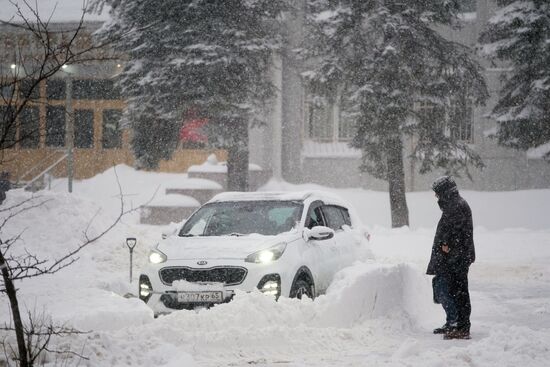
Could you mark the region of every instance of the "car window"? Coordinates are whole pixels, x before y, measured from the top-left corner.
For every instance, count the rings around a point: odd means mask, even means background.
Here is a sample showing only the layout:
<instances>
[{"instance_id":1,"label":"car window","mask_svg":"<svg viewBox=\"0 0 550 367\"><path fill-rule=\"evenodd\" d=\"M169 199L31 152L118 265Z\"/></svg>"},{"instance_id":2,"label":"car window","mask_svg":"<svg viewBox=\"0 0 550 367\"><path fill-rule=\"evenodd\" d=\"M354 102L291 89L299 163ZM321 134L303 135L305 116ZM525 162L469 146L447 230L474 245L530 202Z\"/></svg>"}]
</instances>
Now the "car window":
<instances>
[{"instance_id":1,"label":"car window","mask_svg":"<svg viewBox=\"0 0 550 367\"><path fill-rule=\"evenodd\" d=\"M298 208L288 207L276 207L268 211L268 216L269 220L274 222L278 225L282 225L290 219L291 220L295 219L296 215L295 211ZM293 226L296 223L292 223Z\"/></svg>"},{"instance_id":2,"label":"car window","mask_svg":"<svg viewBox=\"0 0 550 367\"><path fill-rule=\"evenodd\" d=\"M344 218L344 223L349 226L351 227L352 225L350 215L348 209L341 207L339 207L340 210Z\"/></svg>"},{"instance_id":3,"label":"car window","mask_svg":"<svg viewBox=\"0 0 550 367\"><path fill-rule=\"evenodd\" d=\"M196 215L186 222L185 228L186 226L186 234L191 236L195 236L202 235L208 222L210 221L214 213L214 208L210 207L204 207L201 211L200 215Z\"/></svg>"},{"instance_id":4,"label":"car window","mask_svg":"<svg viewBox=\"0 0 550 367\"><path fill-rule=\"evenodd\" d=\"M266 235L275 235L292 230L301 217L303 209L303 203L295 201L242 201L240 202L223 202L206 204L193 214L185 224L180 232L179 236L209 236L242 235L254 233Z\"/></svg>"},{"instance_id":5,"label":"car window","mask_svg":"<svg viewBox=\"0 0 550 367\"><path fill-rule=\"evenodd\" d=\"M326 226L321 209L321 206L312 205L310 208L308 213L308 217L306 221L306 227L310 229L316 226Z\"/></svg>"},{"instance_id":6,"label":"car window","mask_svg":"<svg viewBox=\"0 0 550 367\"><path fill-rule=\"evenodd\" d=\"M343 214L339 207L333 206L324 206L322 210L328 222L328 226L334 230L338 230L342 229L342 226L346 224Z\"/></svg>"},{"instance_id":7,"label":"car window","mask_svg":"<svg viewBox=\"0 0 550 367\"><path fill-rule=\"evenodd\" d=\"M188 232L189 235L196 236L201 235L204 231L207 221L205 218L201 218L191 226Z\"/></svg>"}]
</instances>

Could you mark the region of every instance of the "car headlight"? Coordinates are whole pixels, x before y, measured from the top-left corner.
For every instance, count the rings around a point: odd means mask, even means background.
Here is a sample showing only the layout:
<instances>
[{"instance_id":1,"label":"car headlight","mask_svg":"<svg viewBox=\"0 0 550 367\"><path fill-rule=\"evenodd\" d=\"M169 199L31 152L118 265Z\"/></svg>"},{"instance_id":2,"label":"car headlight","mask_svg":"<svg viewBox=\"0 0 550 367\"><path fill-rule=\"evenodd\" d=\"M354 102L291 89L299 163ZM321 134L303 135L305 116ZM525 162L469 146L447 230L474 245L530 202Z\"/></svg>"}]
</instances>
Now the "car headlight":
<instances>
[{"instance_id":1,"label":"car headlight","mask_svg":"<svg viewBox=\"0 0 550 367\"><path fill-rule=\"evenodd\" d=\"M251 254L245 258L245 262L257 263L261 263L266 264L275 261L281 257L284 252L286 248L287 243L280 243L270 248L259 251Z\"/></svg>"},{"instance_id":2,"label":"car headlight","mask_svg":"<svg viewBox=\"0 0 550 367\"><path fill-rule=\"evenodd\" d=\"M167 259L166 255L161 252L157 249L153 249L149 254L149 262L155 264L157 264L165 262Z\"/></svg>"}]
</instances>

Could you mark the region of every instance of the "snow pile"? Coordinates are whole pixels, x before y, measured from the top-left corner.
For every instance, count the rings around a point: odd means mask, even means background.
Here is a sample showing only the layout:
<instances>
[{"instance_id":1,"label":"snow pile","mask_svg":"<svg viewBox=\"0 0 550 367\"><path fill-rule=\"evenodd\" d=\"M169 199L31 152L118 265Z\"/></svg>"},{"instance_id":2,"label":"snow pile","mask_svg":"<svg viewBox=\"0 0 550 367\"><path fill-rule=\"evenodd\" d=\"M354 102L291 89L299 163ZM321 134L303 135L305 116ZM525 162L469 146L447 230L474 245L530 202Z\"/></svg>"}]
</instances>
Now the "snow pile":
<instances>
[{"instance_id":1,"label":"snow pile","mask_svg":"<svg viewBox=\"0 0 550 367\"><path fill-rule=\"evenodd\" d=\"M383 317L401 318L415 326L424 327L434 321L433 315L439 313L440 308L433 306L431 286L427 277L415 267L407 264L390 265L386 264L370 264L358 263L353 266L345 269L337 274L321 304L322 311L321 324L328 326L349 327L362 323L366 320Z\"/></svg>"},{"instance_id":2,"label":"snow pile","mask_svg":"<svg viewBox=\"0 0 550 367\"><path fill-rule=\"evenodd\" d=\"M160 195L147 204L153 206L170 207L193 207L198 208L201 204L194 198L189 196L177 194L167 194L162 196Z\"/></svg>"},{"instance_id":3,"label":"snow pile","mask_svg":"<svg viewBox=\"0 0 550 367\"><path fill-rule=\"evenodd\" d=\"M205 362L209 365L226 365L237 359L249 364L283 361L298 355L316 358L327 353L335 354L356 348L358 344L396 346L383 335L406 334L419 330L417 325L428 321L433 314L440 316L431 301L429 285L417 269L409 265L382 265L358 263L351 268L341 272L327 293L314 301L282 298L277 302L272 297L256 292L248 293L238 292L232 302L216 306L209 310L176 312L159 318L152 323L122 329L110 334L99 334L95 337L87 339L86 345L98 355L111 355L125 348L126 340L132 340L127 352L132 365L139 365L134 352L176 347L181 351L192 354L198 363ZM142 362L147 358L141 353Z\"/></svg>"},{"instance_id":4,"label":"snow pile","mask_svg":"<svg viewBox=\"0 0 550 367\"><path fill-rule=\"evenodd\" d=\"M31 310L46 307L46 311L62 323L68 321L77 328L84 330L110 329L125 326L131 323L144 323L150 320L152 313L143 303L123 298L112 292L116 289L121 295L129 291L127 280L128 264L128 251L124 245L124 239L134 231L123 220L103 237L89 244L76 254L67 258L62 264L69 264L72 260L77 262L55 274L22 281L20 295L23 306ZM11 210L0 213L1 218L16 214L2 229L2 240L20 235L20 239L10 249L11 255L22 255L27 252L46 262L41 266L45 269L83 244L108 230L115 223L116 217L113 213L102 209L97 203L67 193L40 192L37 196L21 190L13 190L8 192L4 208L15 207ZM146 249L142 245L137 251L137 256L145 258ZM0 322L10 316L2 312Z\"/></svg>"},{"instance_id":5,"label":"snow pile","mask_svg":"<svg viewBox=\"0 0 550 367\"><path fill-rule=\"evenodd\" d=\"M132 208L137 208L142 205L150 203L155 200L163 200L166 188L171 186L178 187L189 180L186 174L168 173L159 173L136 170L132 167L122 164L120 164L103 172L87 180L74 180L73 191L75 195L95 202L105 211L115 214L119 212L121 203L120 196L122 192L125 208L129 209ZM54 180L52 186L52 190L58 192L66 192L67 188L67 180L63 178ZM139 213L137 211L126 217L126 221L130 220L137 224L139 217Z\"/></svg>"},{"instance_id":6,"label":"snow pile","mask_svg":"<svg viewBox=\"0 0 550 367\"><path fill-rule=\"evenodd\" d=\"M398 320L404 328L414 328L427 322L433 321L433 315L440 309L432 304L431 287L428 281L416 267L407 264L389 265L358 263L339 272L325 295L319 297L313 302L309 300L300 301L295 299L281 298L277 303L272 297L256 292L248 293L238 292L231 303L219 305L208 311L204 310L196 314L192 312L175 313L165 318L171 322L184 323L178 327L190 331L196 328L202 331L217 332L222 327L226 329L259 329L284 326L291 327L303 326L316 328L325 327L345 328L358 327L373 319L381 318Z\"/></svg>"},{"instance_id":7,"label":"snow pile","mask_svg":"<svg viewBox=\"0 0 550 367\"><path fill-rule=\"evenodd\" d=\"M90 238L95 237L109 226L112 218L95 203L66 193L55 193L44 191L36 195L20 190L12 190L7 193L7 198L3 205L4 211L7 207L12 209L0 213L1 219L14 215L2 230L2 235L7 238L21 235L19 242L13 248L19 248L22 252L26 248L32 250L35 254L52 258L62 255L86 241L86 235Z\"/></svg>"},{"instance_id":8,"label":"snow pile","mask_svg":"<svg viewBox=\"0 0 550 367\"><path fill-rule=\"evenodd\" d=\"M447 342L429 331L443 323L444 315L440 306L433 304L430 280L424 273L440 211L430 192L408 194L413 228L389 229L388 194L357 189L338 190L303 184L299 190L323 189L341 196L354 204L363 222L371 226L371 243L377 262L359 262L339 272L326 294L313 301L281 298L278 302L258 292L237 294L233 301L208 310L175 312L154 320L151 310L140 300L122 297L129 291L136 293L136 281L140 268L147 260L148 247L159 242L161 228L136 224L134 216L126 217L110 232L80 253L78 262L54 275L37 278L18 283L20 303L26 309L45 310L55 321L92 332L63 341L90 358L79 365L96 367L119 366L215 366L274 365L333 366L337 365L438 366L462 366L467 365L541 367L550 359L550 289L550 225L547 213L550 189L503 193L464 192L474 211L477 260L470 271L470 285L473 308L472 319L472 340ZM26 249L48 259L60 257L82 242L86 228L91 235L101 232L111 224L119 209L120 199L115 173L112 169L89 180L75 182L75 193L42 192L32 201L47 200L45 204L21 213L4 228L1 239L22 233L19 251ZM136 205L171 180L184 184L186 175L141 172L119 165L116 170L128 205ZM123 240L130 236L138 238L134 261L134 283L128 282L128 252ZM12 189L3 208L32 197L28 193ZM0 298L0 325L9 318L6 296ZM297 186L271 182L267 189L295 191ZM57 190L64 191L65 181L59 180Z\"/></svg>"}]
</instances>

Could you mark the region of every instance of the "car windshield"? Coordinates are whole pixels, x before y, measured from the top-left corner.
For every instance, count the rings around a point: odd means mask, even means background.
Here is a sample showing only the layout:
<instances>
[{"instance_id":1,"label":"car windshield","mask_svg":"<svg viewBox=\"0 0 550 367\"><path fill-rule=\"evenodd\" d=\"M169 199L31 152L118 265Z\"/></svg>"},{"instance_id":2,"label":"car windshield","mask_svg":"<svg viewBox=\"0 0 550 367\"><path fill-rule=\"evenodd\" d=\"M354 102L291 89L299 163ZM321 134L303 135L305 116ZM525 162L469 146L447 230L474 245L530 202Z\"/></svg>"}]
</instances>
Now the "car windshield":
<instances>
[{"instance_id":1,"label":"car windshield","mask_svg":"<svg viewBox=\"0 0 550 367\"><path fill-rule=\"evenodd\" d=\"M195 213L185 224L178 235L183 237L196 236L217 236L232 235L237 236L255 233L265 235L274 235L290 231L300 220L303 207L303 203L296 201L241 201L239 202L221 202L206 204Z\"/></svg>"}]
</instances>

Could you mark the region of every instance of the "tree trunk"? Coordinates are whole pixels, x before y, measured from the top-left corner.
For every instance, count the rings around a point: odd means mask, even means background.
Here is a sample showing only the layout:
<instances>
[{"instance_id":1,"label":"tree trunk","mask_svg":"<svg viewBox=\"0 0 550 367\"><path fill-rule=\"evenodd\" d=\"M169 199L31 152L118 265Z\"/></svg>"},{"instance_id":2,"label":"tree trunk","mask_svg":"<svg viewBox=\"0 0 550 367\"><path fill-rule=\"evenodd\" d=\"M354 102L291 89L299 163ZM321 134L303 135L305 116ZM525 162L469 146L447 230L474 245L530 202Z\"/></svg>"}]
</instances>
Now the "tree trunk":
<instances>
[{"instance_id":1,"label":"tree trunk","mask_svg":"<svg viewBox=\"0 0 550 367\"><path fill-rule=\"evenodd\" d=\"M248 139L248 124L244 121L239 121L234 124L234 131L230 134L234 137L231 140L231 146L228 147L228 157L227 161L228 175L228 191L248 191L248 170L249 162Z\"/></svg>"},{"instance_id":2,"label":"tree trunk","mask_svg":"<svg viewBox=\"0 0 550 367\"><path fill-rule=\"evenodd\" d=\"M409 226L409 217L405 191L405 178L403 158L402 154L403 148L402 140L398 137L396 138L392 138L388 143L388 151L387 162L390 202L392 225L393 228L405 226Z\"/></svg>"},{"instance_id":3,"label":"tree trunk","mask_svg":"<svg viewBox=\"0 0 550 367\"><path fill-rule=\"evenodd\" d=\"M19 367L30 367L25 340L25 335L24 328L21 317L17 297L16 290L12 281L9 270L5 260L4 255L0 250L0 266L7 296L8 296L10 304L18 348L18 353Z\"/></svg>"}]
</instances>

